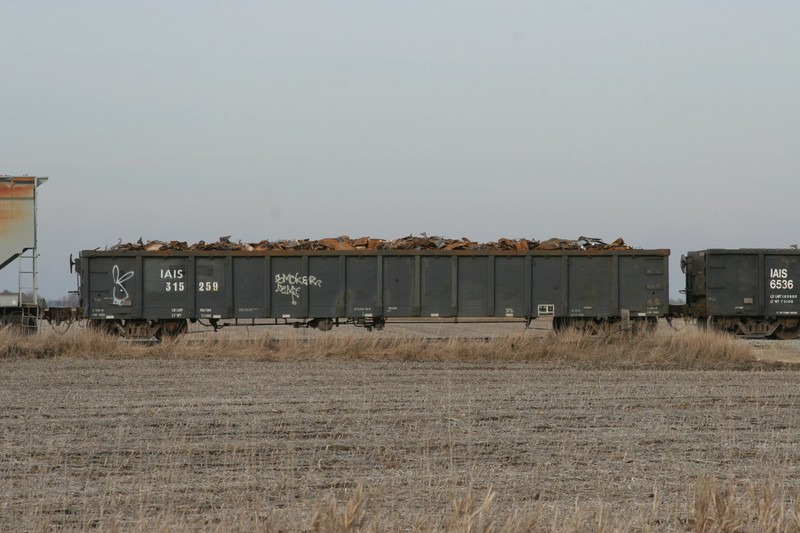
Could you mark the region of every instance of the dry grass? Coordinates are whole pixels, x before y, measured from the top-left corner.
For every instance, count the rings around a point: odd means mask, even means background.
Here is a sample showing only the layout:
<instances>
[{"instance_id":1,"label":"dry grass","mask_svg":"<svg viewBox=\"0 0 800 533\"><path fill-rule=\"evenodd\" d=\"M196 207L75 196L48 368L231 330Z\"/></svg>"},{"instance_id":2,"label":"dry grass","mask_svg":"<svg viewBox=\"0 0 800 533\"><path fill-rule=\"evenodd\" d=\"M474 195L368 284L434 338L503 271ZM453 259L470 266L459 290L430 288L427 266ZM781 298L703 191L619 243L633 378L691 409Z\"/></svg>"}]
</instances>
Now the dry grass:
<instances>
[{"instance_id":1,"label":"dry grass","mask_svg":"<svg viewBox=\"0 0 800 533\"><path fill-rule=\"evenodd\" d=\"M738 491L731 483L721 483L714 476L707 475L699 478L695 486L693 530L704 532L725 532L748 531L765 532L800 531L800 494L787 494L784 487L774 479L768 479L758 484L750 483L745 491Z\"/></svg>"},{"instance_id":2,"label":"dry grass","mask_svg":"<svg viewBox=\"0 0 800 533\"><path fill-rule=\"evenodd\" d=\"M675 335L655 336L634 336L619 334L596 336L574 332L536 336L526 332L503 336L482 338L448 338L404 337L376 334L365 336L332 335L320 332L304 337L276 337L269 331L247 338L207 335L201 337L185 336L163 342L155 346L126 343L104 334L82 329L63 336L51 332L32 336L21 336L10 330L0 331L0 358L19 357L43 358L65 356L80 357L237 358L265 360L302 360L326 358L348 360L401 361L533 361L601 368L724 369L752 369L781 366L760 361L751 345L725 334L705 331L685 331Z\"/></svg>"}]
</instances>

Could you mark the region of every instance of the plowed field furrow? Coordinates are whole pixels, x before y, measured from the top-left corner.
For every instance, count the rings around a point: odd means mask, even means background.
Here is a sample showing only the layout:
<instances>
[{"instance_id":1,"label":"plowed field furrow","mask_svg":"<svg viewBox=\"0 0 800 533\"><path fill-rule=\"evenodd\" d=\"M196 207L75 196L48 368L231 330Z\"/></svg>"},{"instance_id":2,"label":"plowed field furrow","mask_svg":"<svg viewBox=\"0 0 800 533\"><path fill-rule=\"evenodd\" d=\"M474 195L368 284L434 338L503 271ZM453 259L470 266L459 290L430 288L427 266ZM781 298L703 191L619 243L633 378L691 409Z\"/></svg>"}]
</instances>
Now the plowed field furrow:
<instances>
[{"instance_id":1,"label":"plowed field furrow","mask_svg":"<svg viewBox=\"0 0 800 533\"><path fill-rule=\"evenodd\" d=\"M370 491L371 505L398 523L413 524L414 515L447 516L454 496L471 487L481 494L492 488L499 506L510 511L534 500L569 509L578 501L607 505L625 517L652 512L655 494L665 524L688 520L687 486L708 473L741 485L774 477L790 489L800 489L800 393L798 372L602 371L546 367L530 363L420 363L317 360L297 362L131 359L98 359L0 360L0 529L37 529L43 525L84 528L99 524L146 526L226 517L231 508L254 515L290 520L309 511L309 503L333 496L346 500L359 482Z\"/></svg>"}]
</instances>

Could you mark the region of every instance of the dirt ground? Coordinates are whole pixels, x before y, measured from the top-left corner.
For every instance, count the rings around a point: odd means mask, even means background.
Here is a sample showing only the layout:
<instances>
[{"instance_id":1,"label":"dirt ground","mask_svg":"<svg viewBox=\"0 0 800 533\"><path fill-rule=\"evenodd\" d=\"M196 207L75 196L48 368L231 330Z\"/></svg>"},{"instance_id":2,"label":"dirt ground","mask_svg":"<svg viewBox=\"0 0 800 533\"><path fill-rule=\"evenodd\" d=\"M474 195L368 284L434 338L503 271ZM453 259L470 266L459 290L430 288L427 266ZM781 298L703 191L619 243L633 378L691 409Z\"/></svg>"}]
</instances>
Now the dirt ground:
<instances>
[{"instance_id":1,"label":"dirt ground","mask_svg":"<svg viewBox=\"0 0 800 533\"><path fill-rule=\"evenodd\" d=\"M253 523L306 524L314 503L333 497L345 502L360 483L369 496L368 511L396 529L407 529L422 520L437 523L451 511L453 498L471 489L481 496L491 490L501 514L539 506L567 516L579 506L604 506L617 525L648 523L654 529L681 530L691 522L692 484L707 474L739 487L772 479L790 494L800 491L800 372L792 370L757 372L702 371L591 371L544 363L372 362L321 359L295 362L134 358L0 359L0 530L34 530L52 527L153 529L194 526L249 530Z\"/></svg>"}]
</instances>

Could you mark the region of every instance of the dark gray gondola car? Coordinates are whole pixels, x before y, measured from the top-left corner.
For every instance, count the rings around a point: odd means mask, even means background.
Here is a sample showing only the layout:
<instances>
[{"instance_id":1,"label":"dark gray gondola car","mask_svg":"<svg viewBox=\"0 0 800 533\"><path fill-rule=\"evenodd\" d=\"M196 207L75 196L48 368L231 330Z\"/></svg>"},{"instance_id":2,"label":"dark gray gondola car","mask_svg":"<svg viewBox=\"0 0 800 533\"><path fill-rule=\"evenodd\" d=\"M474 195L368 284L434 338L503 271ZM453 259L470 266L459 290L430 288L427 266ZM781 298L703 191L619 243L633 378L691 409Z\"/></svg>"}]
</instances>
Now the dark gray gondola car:
<instances>
[{"instance_id":1,"label":"dark gray gondola car","mask_svg":"<svg viewBox=\"0 0 800 533\"><path fill-rule=\"evenodd\" d=\"M702 251L689 252L681 261L686 277L687 314L698 319L700 325L743 335L762 336L784 339L794 339L800 335L800 251L792 249L711 249Z\"/></svg>"},{"instance_id":2,"label":"dark gray gondola car","mask_svg":"<svg viewBox=\"0 0 800 533\"><path fill-rule=\"evenodd\" d=\"M514 251L401 251L397 250L337 251L249 251L84 251L80 253L81 297L85 317L96 327L131 337L156 337L185 331L187 320L222 326L227 321L244 324L267 321L327 329L344 322L379 329L391 318L517 318L527 322L541 316L553 316L555 328L571 326L594 330L626 320L635 328L652 329L668 309L668 250Z\"/></svg>"}]
</instances>

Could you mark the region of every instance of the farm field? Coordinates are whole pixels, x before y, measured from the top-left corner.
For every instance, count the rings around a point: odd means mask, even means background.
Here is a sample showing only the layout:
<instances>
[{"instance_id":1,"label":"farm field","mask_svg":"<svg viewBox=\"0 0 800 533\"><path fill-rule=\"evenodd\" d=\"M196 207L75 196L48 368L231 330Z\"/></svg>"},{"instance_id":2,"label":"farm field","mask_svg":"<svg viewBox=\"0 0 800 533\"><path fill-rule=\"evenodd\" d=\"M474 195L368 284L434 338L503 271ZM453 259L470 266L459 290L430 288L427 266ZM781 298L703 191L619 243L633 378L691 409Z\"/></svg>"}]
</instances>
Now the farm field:
<instances>
[{"instance_id":1,"label":"farm field","mask_svg":"<svg viewBox=\"0 0 800 533\"><path fill-rule=\"evenodd\" d=\"M176 529L320 531L393 530L481 531L486 530L724 530L725 519L758 532L765 524L800 529L795 501L800 491L800 373L791 366L754 365L750 370L704 370L588 364L580 360L475 360L468 357L443 360L371 360L367 358L246 356L169 352L168 348L149 351L130 348L130 354L0 358L0 530L85 529L172 530ZM775 355L771 351L759 343L751 350Z\"/></svg>"}]
</instances>

